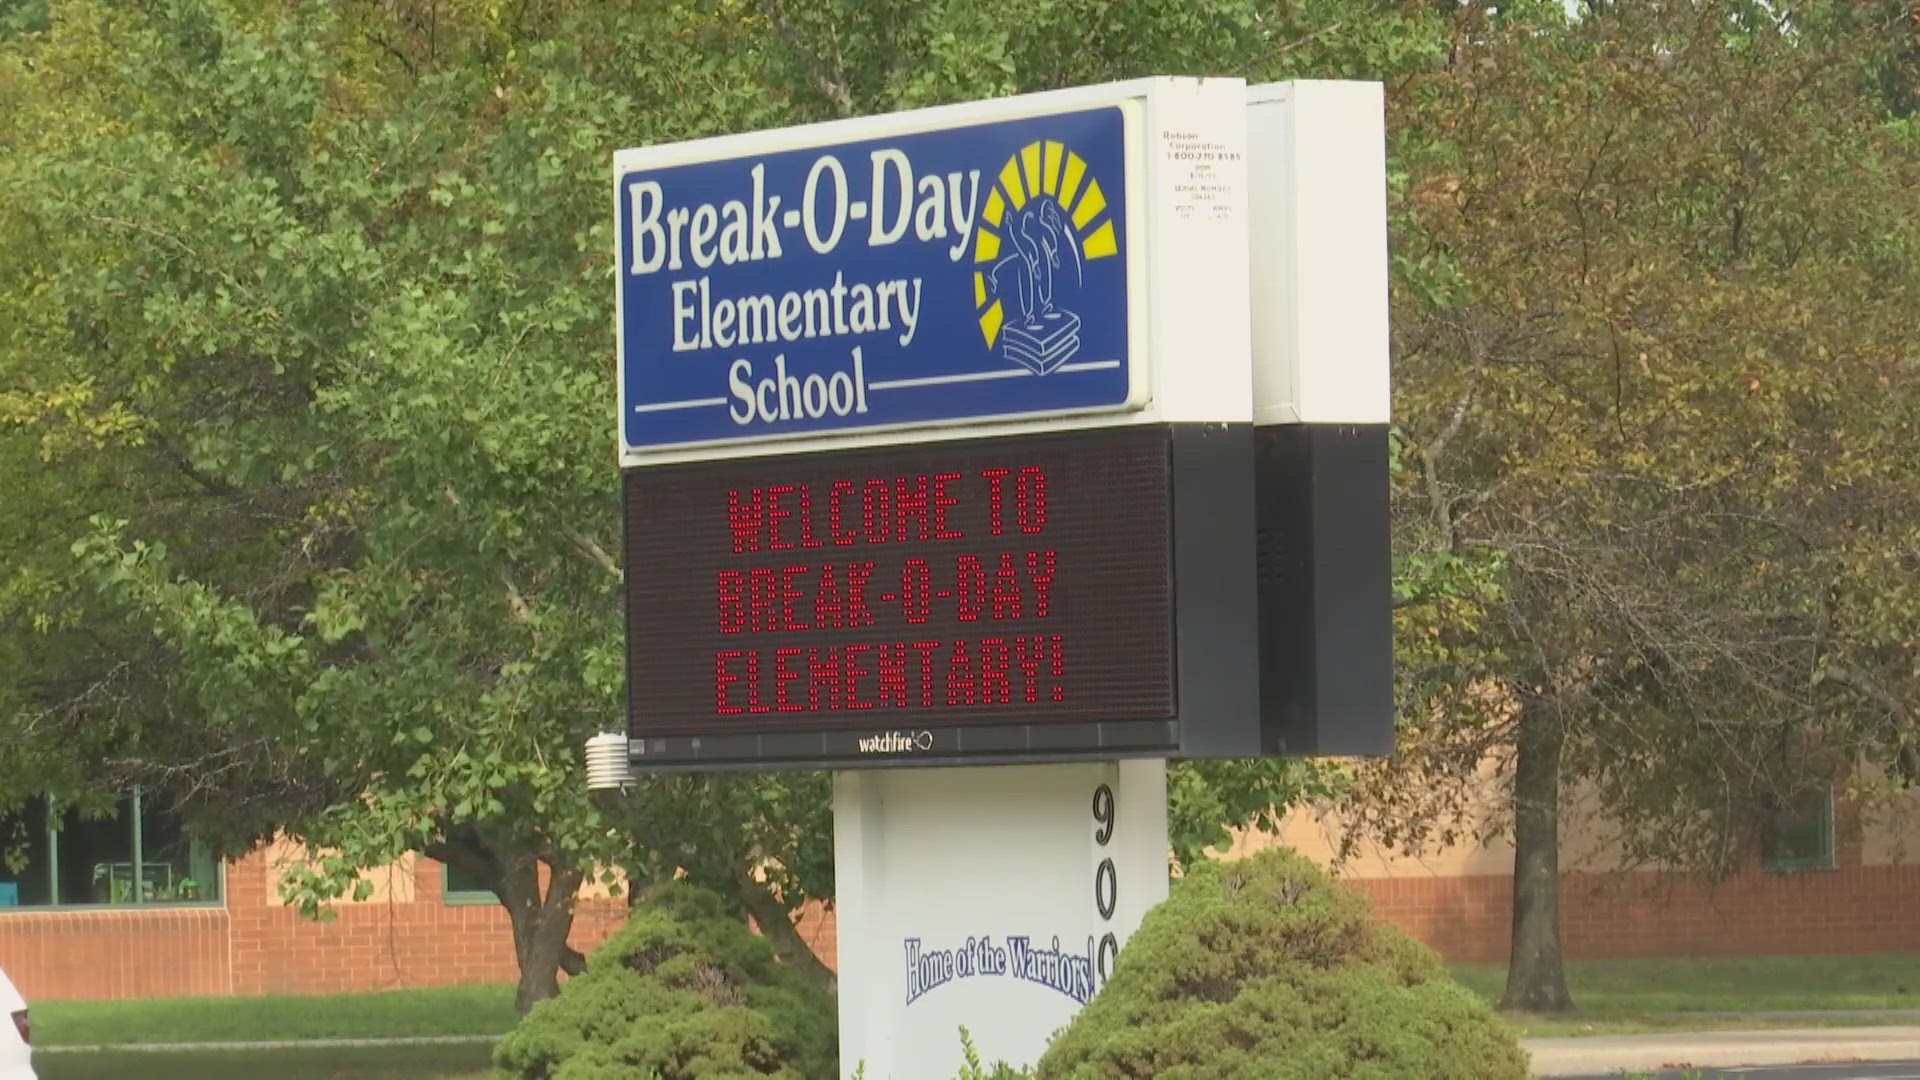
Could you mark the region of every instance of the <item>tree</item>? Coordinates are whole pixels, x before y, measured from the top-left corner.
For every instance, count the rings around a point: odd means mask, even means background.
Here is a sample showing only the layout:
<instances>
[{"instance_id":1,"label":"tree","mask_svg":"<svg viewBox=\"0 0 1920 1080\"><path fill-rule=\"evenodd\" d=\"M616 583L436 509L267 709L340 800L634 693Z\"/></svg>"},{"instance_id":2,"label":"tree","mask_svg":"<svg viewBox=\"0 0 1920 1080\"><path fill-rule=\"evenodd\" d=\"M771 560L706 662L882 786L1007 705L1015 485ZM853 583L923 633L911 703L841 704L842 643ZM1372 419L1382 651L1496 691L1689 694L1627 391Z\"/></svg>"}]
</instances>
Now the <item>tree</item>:
<instances>
[{"instance_id":1,"label":"tree","mask_svg":"<svg viewBox=\"0 0 1920 1080\"><path fill-rule=\"evenodd\" d=\"M1910 117L1920 110L1920 6L1909 0L1874 0L1870 2L1821 8L1813 13L1815 30L1825 31L1824 21L1832 19L1848 31L1881 37L1883 41L1876 53L1874 76L1888 109L1897 116Z\"/></svg>"},{"instance_id":2,"label":"tree","mask_svg":"<svg viewBox=\"0 0 1920 1080\"><path fill-rule=\"evenodd\" d=\"M1405 596L1401 630L1433 679L1408 699L1401 755L1363 778L1358 828L1410 845L1458 838L1490 768L1511 787L1511 802L1489 827L1512 831L1515 847L1513 940L1505 1007L1567 1010L1557 916L1558 811L1570 787L1591 788L1616 826L1629 861L1728 874L1750 857L1758 807L1865 761L1904 781L1916 778L1913 651L1920 615L1909 581L1918 529L1910 317L1917 293L1912 129L1886 121L1872 79L1883 41L1808 9L1789 25L1758 5L1700 1L1596 6L1569 26L1555 9L1460 13L1449 65L1396 99L1397 125L1420 136L1398 157L1408 215L1396 239L1400 262L1456 269L1438 290L1396 281L1396 407L1411 464L1396 489L1396 546L1403 561L1455 567L1432 593ZM1457 623L1433 617L1435 606L1465 614Z\"/></svg>"},{"instance_id":3,"label":"tree","mask_svg":"<svg viewBox=\"0 0 1920 1080\"><path fill-rule=\"evenodd\" d=\"M755 86L751 48L680 48L689 36L744 33L689 10L573 12L619 31L597 54L526 36L533 30L598 42L570 26L529 27L529 11L450 5L442 22L407 7L347 9L182 2L57 7L51 31L9 45L7 80L34 92L6 124L11 153L0 174L13 225L36 239L6 271L30 310L6 338L8 446L46 455L44 512L69 503L72 513L15 520L42 554L73 546L84 561L45 571L70 609L58 623L9 625L7 640L43 657L16 686L21 724L51 718L52 744L83 731L96 754L65 757L77 787L139 783L174 796L236 847L285 828L325 855L291 884L309 911L342 894L356 871L415 849L469 869L491 885L510 915L522 968L521 1007L554 992L557 968L579 965L566 943L574 892L586 873L682 846L649 805L614 813L589 801L575 761L585 735L618 722L620 669L613 473L605 442L608 234L599 184L609 147L644 132L664 139L762 122L776 95ZM612 93L609 70L638 64L656 75L639 95ZM127 625L80 648L51 649L47 626L85 636ZM674 91L682 79L734 90L696 101ZM820 799L782 805L817 826Z\"/></svg>"},{"instance_id":4,"label":"tree","mask_svg":"<svg viewBox=\"0 0 1920 1080\"><path fill-rule=\"evenodd\" d=\"M629 806L590 801L576 759L585 735L621 723L616 484L609 452L611 240L602 187L613 148L1131 74L1202 68L1265 78L1312 70L1399 74L1436 56L1438 22L1418 5L1210 3L1044 4L1013 21L988 5L568 3L295 4L273 0L77 1L14 6L0 43L0 83L21 106L0 119L0 224L12 238L0 274L10 320L0 333L5 460L40 460L8 536L32 557L9 566L0 624L6 730L7 773L92 798L133 783L172 801L233 851L280 830L311 844L317 862L290 879L294 898L316 915L366 867L418 850L489 881L513 921L524 1009L580 961L565 945L575 886L596 867L620 866L638 888L676 871L724 891L779 938L790 907L831 890L824 778L704 778L649 781ZM1253 818L1303 780L1285 765L1189 771L1175 784L1185 846L1206 842L1220 811Z\"/></svg>"}]
</instances>

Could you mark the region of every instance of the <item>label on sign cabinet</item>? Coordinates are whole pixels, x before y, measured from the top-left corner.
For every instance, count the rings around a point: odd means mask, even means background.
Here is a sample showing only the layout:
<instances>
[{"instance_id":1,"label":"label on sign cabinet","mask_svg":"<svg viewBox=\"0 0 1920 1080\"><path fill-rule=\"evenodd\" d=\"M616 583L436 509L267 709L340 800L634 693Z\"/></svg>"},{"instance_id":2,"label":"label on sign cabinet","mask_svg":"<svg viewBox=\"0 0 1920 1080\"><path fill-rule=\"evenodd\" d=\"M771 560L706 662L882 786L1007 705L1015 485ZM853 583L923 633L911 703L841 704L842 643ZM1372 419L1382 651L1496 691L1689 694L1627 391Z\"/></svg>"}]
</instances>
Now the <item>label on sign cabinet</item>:
<instances>
[{"instance_id":1,"label":"label on sign cabinet","mask_svg":"<svg viewBox=\"0 0 1920 1080\"><path fill-rule=\"evenodd\" d=\"M1130 267L1138 257L1128 219L1130 145L1139 138L1131 106L1115 106L722 160L622 172L617 179L622 437L628 451L895 427L1123 409L1144 404L1146 382L1130 341Z\"/></svg>"},{"instance_id":2,"label":"label on sign cabinet","mask_svg":"<svg viewBox=\"0 0 1920 1080\"><path fill-rule=\"evenodd\" d=\"M633 737L862 730L861 754L910 756L933 745L932 729L961 724L1165 719L1172 716L1173 670L1169 449L1164 432L1127 427L1058 437L985 440L913 448L647 468L627 472L628 643Z\"/></svg>"}]
</instances>

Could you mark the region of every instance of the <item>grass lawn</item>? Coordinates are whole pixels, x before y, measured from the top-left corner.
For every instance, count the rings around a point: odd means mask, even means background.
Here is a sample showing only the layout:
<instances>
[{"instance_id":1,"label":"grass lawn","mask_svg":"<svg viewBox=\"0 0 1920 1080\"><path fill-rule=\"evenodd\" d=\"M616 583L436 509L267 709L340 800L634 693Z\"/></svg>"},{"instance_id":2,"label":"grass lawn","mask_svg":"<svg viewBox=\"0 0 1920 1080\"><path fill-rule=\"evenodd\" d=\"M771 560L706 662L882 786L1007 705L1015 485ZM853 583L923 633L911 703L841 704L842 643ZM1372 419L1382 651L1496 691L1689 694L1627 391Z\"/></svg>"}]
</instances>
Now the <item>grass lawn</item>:
<instances>
[{"instance_id":1,"label":"grass lawn","mask_svg":"<svg viewBox=\"0 0 1920 1080\"><path fill-rule=\"evenodd\" d=\"M290 1050L62 1052L36 1055L34 1064L42 1080L208 1080L212 1078L271 1078L275 1080L492 1080L491 1044Z\"/></svg>"},{"instance_id":2,"label":"grass lawn","mask_svg":"<svg viewBox=\"0 0 1920 1080\"><path fill-rule=\"evenodd\" d=\"M1570 1017L1508 1017L1519 1035L1533 1037L1689 1030L1915 1023L1914 1017L1853 1016L1847 1010L1920 1010L1920 954L1870 954L1826 957L1766 957L1573 962L1568 965L1570 987L1580 1012ZM162 1042L223 1042L502 1034L513 1026L512 986L493 985L327 996L173 999L109 1002L39 1002L32 1005L35 1041L41 1047ZM127 1077L271 1076L276 1080L343 1080L414 1077L424 1080L485 1080L490 1044L301 1050L134 1053L39 1054L46 1080ZM1503 967L1459 964L1451 972L1465 985L1496 1003L1504 983ZM1713 1013L1828 1011L1826 1017L1729 1017Z\"/></svg>"},{"instance_id":3,"label":"grass lawn","mask_svg":"<svg viewBox=\"0 0 1920 1080\"><path fill-rule=\"evenodd\" d=\"M513 986L494 985L421 989L344 995L199 998L86 1002L35 1002L31 1005L35 1043L40 1046L113 1045L150 1042L173 1043L503 1034L514 1025Z\"/></svg>"},{"instance_id":4,"label":"grass lawn","mask_svg":"<svg viewBox=\"0 0 1920 1080\"><path fill-rule=\"evenodd\" d=\"M1571 1017L1510 1016L1509 1020L1523 1036L1531 1037L1658 1031L1915 1023L1914 1018L1839 1015L1817 1018L1739 1018L1699 1015L1705 1013L1780 1012L1867 1010L1920 1010L1920 954L1867 954L1863 955L1592 961L1568 962L1569 987L1579 1012ZM1496 1003L1504 987L1505 967L1492 965L1455 965L1450 969L1457 980Z\"/></svg>"}]
</instances>

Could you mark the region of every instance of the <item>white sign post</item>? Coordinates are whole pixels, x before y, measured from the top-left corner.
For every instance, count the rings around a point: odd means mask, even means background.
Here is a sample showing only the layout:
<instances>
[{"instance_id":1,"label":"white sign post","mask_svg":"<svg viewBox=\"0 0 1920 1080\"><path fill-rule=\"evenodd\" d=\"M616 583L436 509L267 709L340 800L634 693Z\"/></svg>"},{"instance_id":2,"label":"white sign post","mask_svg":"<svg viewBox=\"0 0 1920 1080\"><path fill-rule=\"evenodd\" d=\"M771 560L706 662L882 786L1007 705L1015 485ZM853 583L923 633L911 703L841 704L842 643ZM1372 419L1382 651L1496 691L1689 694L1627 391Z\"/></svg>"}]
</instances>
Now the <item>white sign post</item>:
<instances>
[{"instance_id":1,"label":"white sign post","mask_svg":"<svg viewBox=\"0 0 1920 1080\"><path fill-rule=\"evenodd\" d=\"M960 1026L965 1025L983 1058L1031 1065L1106 979L1121 945L1168 889L1165 762L1133 761L836 773L834 791L842 1075L951 1079L961 1063Z\"/></svg>"}]
</instances>

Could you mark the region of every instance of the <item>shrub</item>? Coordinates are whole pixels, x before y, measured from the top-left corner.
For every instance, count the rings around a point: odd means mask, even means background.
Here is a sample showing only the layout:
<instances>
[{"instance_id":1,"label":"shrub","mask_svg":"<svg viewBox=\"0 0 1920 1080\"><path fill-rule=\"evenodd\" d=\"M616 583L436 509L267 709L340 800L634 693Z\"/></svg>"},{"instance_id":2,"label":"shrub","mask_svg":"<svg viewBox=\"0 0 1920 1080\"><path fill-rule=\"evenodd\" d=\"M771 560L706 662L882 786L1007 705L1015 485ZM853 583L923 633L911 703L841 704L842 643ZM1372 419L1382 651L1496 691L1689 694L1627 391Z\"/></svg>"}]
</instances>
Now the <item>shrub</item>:
<instances>
[{"instance_id":1,"label":"shrub","mask_svg":"<svg viewBox=\"0 0 1920 1080\"><path fill-rule=\"evenodd\" d=\"M497 1047L495 1064L509 1075L530 1080L720 1080L733 1077L779 1080L822 1080L837 1076L835 1004L831 995L777 962L769 943L749 930L742 916L710 892L675 882L659 888L634 910L625 926L594 953L585 972L568 982L559 997L539 1004Z\"/></svg>"},{"instance_id":2,"label":"shrub","mask_svg":"<svg viewBox=\"0 0 1920 1080\"><path fill-rule=\"evenodd\" d=\"M1334 882L1325 872L1293 852L1273 850L1240 862L1196 864L1129 939L1110 981L1052 1044L1036 1069L1041 1080L1113 1080L1132 1076L1168 1080L1322 1080L1331 1076L1359 1080L1524 1080L1529 1073L1525 1054L1483 1001L1449 979L1432 952L1390 925L1372 920L1365 897Z\"/></svg>"}]
</instances>

